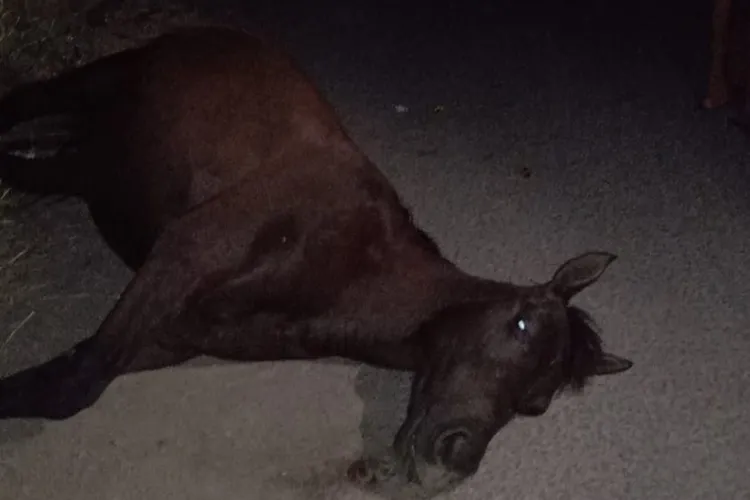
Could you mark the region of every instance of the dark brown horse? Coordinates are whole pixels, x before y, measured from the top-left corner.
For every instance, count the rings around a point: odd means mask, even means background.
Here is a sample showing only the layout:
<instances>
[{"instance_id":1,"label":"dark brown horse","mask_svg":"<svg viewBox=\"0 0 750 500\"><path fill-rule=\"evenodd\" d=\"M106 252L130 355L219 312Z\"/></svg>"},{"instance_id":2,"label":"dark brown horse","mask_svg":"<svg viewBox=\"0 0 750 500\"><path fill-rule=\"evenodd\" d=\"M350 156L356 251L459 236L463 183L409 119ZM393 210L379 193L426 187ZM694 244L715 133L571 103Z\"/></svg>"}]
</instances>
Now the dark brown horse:
<instances>
[{"instance_id":1,"label":"dark brown horse","mask_svg":"<svg viewBox=\"0 0 750 500\"><path fill-rule=\"evenodd\" d=\"M121 374L176 365L199 355L244 361L339 357L415 373L408 415L395 439L393 460L360 460L349 472L358 481L385 484L406 479L432 493L452 486L475 473L492 437L516 415L544 414L555 394L566 387L581 388L590 376L627 371L632 362L603 351L599 336L585 314L568 303L574 295L597 280L615 256L594 251L565 262L547 283L524 287L469 275L452 264L416 225L389 182L347 135L332 107L284 53L245 33L217 27L184 29L53 78L17 87L0 100L0 132L5 138L0 164L0 178L19 189L38 194L66 194L83 199L107 243L136 273L97 333L57 358L0 380L0 417L66 419L95 403L110 382ZM35 145L13 130L30 121L36 137L63 131L67 139L45 155L20 155Z\"/></svg>"}]
</instances>

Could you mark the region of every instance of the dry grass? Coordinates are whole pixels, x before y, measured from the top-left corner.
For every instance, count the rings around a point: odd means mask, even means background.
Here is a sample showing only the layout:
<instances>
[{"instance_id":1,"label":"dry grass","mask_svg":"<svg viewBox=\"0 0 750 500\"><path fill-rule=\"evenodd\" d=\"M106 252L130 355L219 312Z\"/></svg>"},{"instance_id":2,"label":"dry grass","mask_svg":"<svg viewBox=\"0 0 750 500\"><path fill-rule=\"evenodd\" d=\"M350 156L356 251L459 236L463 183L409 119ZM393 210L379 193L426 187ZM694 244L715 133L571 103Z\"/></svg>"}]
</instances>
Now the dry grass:
<instances>
[{"instance_id":1,"label":"dry grass","mask_svg":"<svg viewBox=\"0 0 750 500\"><path fill-rule=\"evenodd\" d=\"M91 26L87 14L97 0L0 0L0 82L8 86L24 80L50 76L67 67L84 63L106 54L120 50L172 27L197 20L197 15L168 0L155 0L147 5L144 1L124 0L118 9L107 13L101 25Z\"/></svg>"}]
</instances>

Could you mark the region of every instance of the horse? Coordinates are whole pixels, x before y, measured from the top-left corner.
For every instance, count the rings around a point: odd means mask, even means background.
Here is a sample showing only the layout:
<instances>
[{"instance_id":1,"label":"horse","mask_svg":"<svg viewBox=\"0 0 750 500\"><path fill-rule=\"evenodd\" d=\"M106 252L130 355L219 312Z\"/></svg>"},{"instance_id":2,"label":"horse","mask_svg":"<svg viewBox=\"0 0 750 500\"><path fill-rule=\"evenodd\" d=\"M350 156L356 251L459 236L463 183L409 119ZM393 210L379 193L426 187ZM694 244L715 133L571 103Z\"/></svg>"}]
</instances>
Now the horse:
<instances>
[{"instance_id":1,"label":"horse","mask_svg":"<svg viewBox=\"0 0 750 500\"><path fill-rule=\"evenodd\" d=\"M347 476L361 485L388 485L399 481L430 493L442 492L470 478L478 469L491 439L515 417L544 415L556 394L568 388L579 392L591 377L625 372L634 362L605 350L594 320L570 300L598 279L617 257L605 251L588 251L562 262L547 282L521 285L471 275L450 261L414 218L388 179L351 138L326 97L282 49L242 30L219 26L196 26L178 29L46 79L22 83L0 98L0 178L15 189L41 196L62 195L82 200L105 243L133 272L133 277L95 333L60 355L0 380L0 418L69 419L94 404L112 381L123 374L173 367L201 355L239 362L318 359L334 357L414 374L407 414L394 439L388 457L366 457L351 464ZM35 130L33 137L12 132L25 125Z\"/></svg>"}]
</instances>

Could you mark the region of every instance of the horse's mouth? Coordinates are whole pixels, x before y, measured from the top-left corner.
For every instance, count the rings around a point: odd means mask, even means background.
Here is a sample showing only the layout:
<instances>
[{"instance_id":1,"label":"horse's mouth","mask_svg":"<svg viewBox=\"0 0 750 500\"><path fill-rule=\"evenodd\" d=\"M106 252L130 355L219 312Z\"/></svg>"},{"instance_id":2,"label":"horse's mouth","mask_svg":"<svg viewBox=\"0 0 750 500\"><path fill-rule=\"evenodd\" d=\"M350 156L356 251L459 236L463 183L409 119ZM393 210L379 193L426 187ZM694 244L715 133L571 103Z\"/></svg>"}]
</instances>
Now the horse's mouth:
<instances>
[{"instance_id":1,"label":"horse's mouth","mask_svg":"<svg viewBox=\"0 0 750 500\"><path fill-rule=\"evenodd\" d=\"M429 498L450 489L464 479L465 475L447 468L439 462L433 463L420 456L417 449L420 426L427 412L410 421L399 434L391 450L384 455L377 457L363 457L351 464L346 474L351 481L370 490L400 492L407 490L421 498Z\"/></svg>"}]
</instances>

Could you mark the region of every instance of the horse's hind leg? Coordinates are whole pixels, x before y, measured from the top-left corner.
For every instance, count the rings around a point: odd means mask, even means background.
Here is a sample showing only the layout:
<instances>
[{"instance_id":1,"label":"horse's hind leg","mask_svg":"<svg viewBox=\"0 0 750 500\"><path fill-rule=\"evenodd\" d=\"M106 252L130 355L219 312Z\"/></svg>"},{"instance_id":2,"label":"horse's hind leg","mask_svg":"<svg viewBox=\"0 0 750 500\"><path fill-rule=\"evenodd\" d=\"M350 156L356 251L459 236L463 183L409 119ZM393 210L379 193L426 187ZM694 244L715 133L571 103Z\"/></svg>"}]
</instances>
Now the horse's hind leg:
<instances>
[{"instance_id":1,"label":"horse's hind leg","mask_svg":"<svg viewBox=\"0 0 750 500\"><path fill-rule=\"evenodd\" d=\"M115 54L105 57L81 67L71 69L49 79L25 83L13 88L0 98L0 135L21 123L45 116L64 115L76 116L99 110L117 100L119 96L128 90L130 81L128 77L131 73L130 61L138 59L140 52L136 50L130 52Z\"/></svg>"},{"instance_id":2,"label":"horse's hind leg","mask_svg":"<svg viewBox=\"0 0 750 500\"><path fill-rule=\"evenodd\" d=\"M81 102L77 99L73 99L70 90L63 84L70 80L70 76L63 79L54 79L23 84L12 89L0 99L0 133L4 133L21 123L45 116L74 114L80 110Z\"/></svg>"},{"instance_id":3,"label":"horse's hind leg","mask_svg":"<svg viewBox=\"0 0 750 500\"><path fill-rule=\"evenodd\" d=\"M84 187L80 185L80 180L67 155L63 154L47 158L35 158L29 159L7 153L0 156L0 180L6 185L18 190L31 194L47 196L48 195L69 195L73 196L82 194Z\"/></svg>"}]
</instances>

